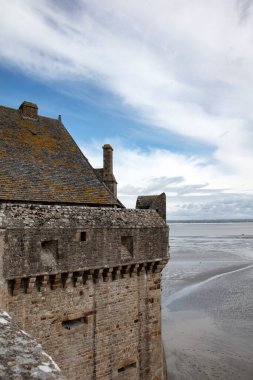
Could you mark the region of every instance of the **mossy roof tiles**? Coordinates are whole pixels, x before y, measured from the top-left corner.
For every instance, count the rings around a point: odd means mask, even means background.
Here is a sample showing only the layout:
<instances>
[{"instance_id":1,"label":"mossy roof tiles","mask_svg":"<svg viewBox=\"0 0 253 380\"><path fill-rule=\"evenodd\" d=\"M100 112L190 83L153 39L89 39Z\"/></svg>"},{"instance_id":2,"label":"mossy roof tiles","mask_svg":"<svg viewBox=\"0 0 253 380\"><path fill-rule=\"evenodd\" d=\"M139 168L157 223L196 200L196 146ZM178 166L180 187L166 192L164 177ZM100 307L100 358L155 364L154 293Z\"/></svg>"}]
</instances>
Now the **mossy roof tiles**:
<instances>
[{"instance_id":1,"label":"mossy roof tiles","mask_svg":"<svg viewBox=\"0 0 253 380\"><path fill-rule=\"evenodd\" d=\"M20 110L0 106L0 200L54 203L70 203L100 205L121 206L104 184L99 180L90 164L70 135L59 120L40 116L35 119L23 118Z\"/></svg>"}]
</instances>

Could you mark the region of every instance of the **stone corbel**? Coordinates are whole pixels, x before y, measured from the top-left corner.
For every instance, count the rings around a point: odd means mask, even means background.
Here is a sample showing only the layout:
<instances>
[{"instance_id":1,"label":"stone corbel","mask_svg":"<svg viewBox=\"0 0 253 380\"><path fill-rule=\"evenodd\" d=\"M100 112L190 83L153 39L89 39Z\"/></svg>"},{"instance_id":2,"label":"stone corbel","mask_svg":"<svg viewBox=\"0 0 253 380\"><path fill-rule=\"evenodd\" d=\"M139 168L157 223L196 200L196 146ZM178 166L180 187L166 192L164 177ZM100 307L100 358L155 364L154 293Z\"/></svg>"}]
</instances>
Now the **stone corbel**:
<instances>
[{"instance_id":1,"label":"stone corbel","mask_svg":"<svg viewBox=\"0 0 253 380\"><path fill-rule=\"evenodd\" d=\"M73 285L73 274L72 272L70 273L63 273L61 277L62 277L62 284L64 289L68 288Z\"/></svg>"},{"instance_id":2,"label":"stone corbel","mask_svg":"<svg viewBox=\"0 0 253 380\"><path fill-rule=\"evenodd\" d=\"M13 280L12 290L12 294L13 296L17 296L19 293L21 286L21 278L18 278Z\"/></svg>"},{"instance_id":3,"label":"stone corbel","mask_svg":"<svg viewBox=\"0 0 253 380\"><path fill-rule=\"evenodd\" d=\"M32 277L27 279L26 289L26 293L29 294L31 293L35 286L36 282L36 277Z\"/></svg>"},{"instance_id":4,"label":"stone corbel","mask_svg":"<svg viewBox=\"0 0 253 380\"><path fill-rule=\"evenodd\" d=\"M93 281L94 283L98 283L100 279L101 280L103 277L103 269L95 269L93 272Z\"/></svg>"},{"instance_id":5,"label":"stone corbel","mask_svg":"<svg viewBox=\"0 0 253 380\"><path fill-rule=\"evenodd\" d=\"M130 277L134 277L137 276L137 264L132 264L130 267L129 271Z\"/></svg>"},{"instance_id":6,"label":"stone corbel","mask_svg":"<svg viewBox=\"0 0 253 380\"><path fill-rule=\"evenodd\" d=\"M116 266L118 267L114 267L112 273L112 280L115 281L113 280L118 280L120 278L121 266Z\"/></svg>"},{"instance_id":7,"label":"stone corbel","mask_svg":"<svg viewBox=\"0 0 253 380\"><path fill-rule=\"evenodd\" d=\"M113 268L104 268L103 273L103 281L106 282L109 280L112 275Z\"/></svg>"},{"instance_id":8,"label":"stone corbel","mask_svg":"<svg viewBox=\"0 0 253 380\"><path fill-rule=\"evenodd\" d=\"M167 257L166 259L162 259L164 260L154 262L153 269L153 273L160 273L163 269L164 268L168 261Z\"/></svg>"},{"instance_id":9,"label":"stone corbel","mask_svg":"<svg viewBox=\"0 0 253 380\"><path fill-rule=\"evenodd\" d=\"M62 286L62 278L61 274L57 274L50 276L50 279L51 289L54 290L58 288L61 288Z\"/></svg>"},{"instance_id":10,"label":"stone corbel","mask_svg":"<svg viewBox=\"0 0 253 380\"><path fill-rule=\"evenodd\" d=\"M78 287L82 286L84 281L83 282L83 278L84 272L82 271L80 272L75 272L73 276L73 279L74 287Z\"/></svg>"},{"instance_id":11,"label":"stone corbel","mask_svg":"<svg viewBox=\"0 0 253 380\"><path fill-rule=\"evenodd\" d=\"M43 275L41 276L40 277L40 290L41 292L45 292L49 290L50 289L49 284L50 286L50 280L49 275Z\"/></svg>"},{"instance_id":12,"label":"stone corbel","mask_svg":"<svg viewBox=\"0 0 253 380\"><path fill-rule=\"evenodd\" d=\"M128 273L129 275L131 265L124 265L123 267L122 265L121 273L121 277L124 278L125 278Z\"/></svg>"},{"instance_id":13,"label":"stone corbel","mask_svg":"<svg viewBox=\"0 0 253 380\"><path fill-rule=\"evenodd\" d=\"M146 273L145 270L145 265L142 263L141 263L137 265L137 274L138 276L142 274Z\"/></svg>"}]
</instances>

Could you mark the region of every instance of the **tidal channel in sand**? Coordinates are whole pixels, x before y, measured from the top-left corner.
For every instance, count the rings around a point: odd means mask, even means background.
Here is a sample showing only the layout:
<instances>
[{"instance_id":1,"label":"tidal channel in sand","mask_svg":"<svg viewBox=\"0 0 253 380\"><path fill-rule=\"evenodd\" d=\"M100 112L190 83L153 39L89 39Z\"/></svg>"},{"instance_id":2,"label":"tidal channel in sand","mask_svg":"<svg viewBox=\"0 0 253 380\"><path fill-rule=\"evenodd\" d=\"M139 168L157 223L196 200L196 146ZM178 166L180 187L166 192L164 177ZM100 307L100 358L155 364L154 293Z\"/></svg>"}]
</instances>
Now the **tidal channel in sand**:
<instances>
[{"instance_id":1,"label":"tidal channel in sand","mask_svg":"<svg viewBox=\"0 0 253 380\"><path fill-rule=\"evenodd\" d=\"M163 273L162 312L163 318L163 338L169 376L169 380L182 379L203 380L208 379L253 380L253 291L252 287L253 269L253 223L171 223L170 228L170 249L171 259Z\"/></svg>"}]
</instances>

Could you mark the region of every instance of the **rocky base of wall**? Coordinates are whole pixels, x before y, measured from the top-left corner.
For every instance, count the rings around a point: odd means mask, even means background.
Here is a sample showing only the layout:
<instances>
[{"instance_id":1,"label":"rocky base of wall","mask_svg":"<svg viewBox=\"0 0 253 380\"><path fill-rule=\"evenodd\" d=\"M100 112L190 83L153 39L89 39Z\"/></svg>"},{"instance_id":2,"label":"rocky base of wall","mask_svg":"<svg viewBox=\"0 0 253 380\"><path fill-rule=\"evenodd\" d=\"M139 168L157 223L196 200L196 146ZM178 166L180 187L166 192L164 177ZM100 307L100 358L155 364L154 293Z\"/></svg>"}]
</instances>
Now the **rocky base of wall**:
<instances>
[{"instance_id":1,"label":"rocky base of wall","mask_svg":"<svg viewBox=\"0 0 253 380\"><path fill-rule=\"evenodd\" d=\"M0 379L11 380L24 380L28 379L47 380L64 380L60 370L56 364L53 361L50 356L43 351L41 345L36 342L36 341L23 331L18 329L6 311L0 311Z\"/></svg>"}]
</instances>

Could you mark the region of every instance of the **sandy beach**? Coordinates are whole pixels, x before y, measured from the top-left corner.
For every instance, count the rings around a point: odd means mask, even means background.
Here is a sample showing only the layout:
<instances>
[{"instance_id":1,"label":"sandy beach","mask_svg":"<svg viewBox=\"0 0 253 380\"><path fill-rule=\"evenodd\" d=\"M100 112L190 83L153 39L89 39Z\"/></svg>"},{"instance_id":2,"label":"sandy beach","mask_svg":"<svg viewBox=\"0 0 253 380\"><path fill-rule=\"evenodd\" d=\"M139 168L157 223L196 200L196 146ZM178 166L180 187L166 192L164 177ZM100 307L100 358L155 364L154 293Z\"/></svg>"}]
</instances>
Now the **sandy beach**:
<instances>
[{"instance_id":1,"label":"sandy beach","mask_svg":"<svg viewBox=\"0 0 253 380\"><path fill-rule=\"evenodd\" d=\"M171 260L163 274L163 335L169 378L170 380L185 379L203 380L208 379L253 380L253 293L252 289L253 267L253 258L251 258L252 239L238 239L232 243L230 239L213 238L209 241L198 240L183 238L184 242L179 237L172 241ZM228 239L232 245L227 244Z\"/></svg>"}]
</instances>

